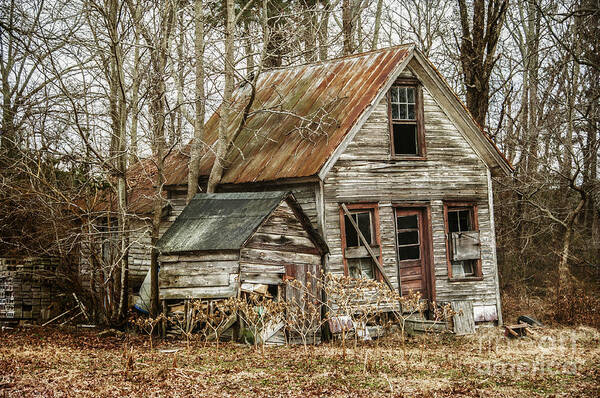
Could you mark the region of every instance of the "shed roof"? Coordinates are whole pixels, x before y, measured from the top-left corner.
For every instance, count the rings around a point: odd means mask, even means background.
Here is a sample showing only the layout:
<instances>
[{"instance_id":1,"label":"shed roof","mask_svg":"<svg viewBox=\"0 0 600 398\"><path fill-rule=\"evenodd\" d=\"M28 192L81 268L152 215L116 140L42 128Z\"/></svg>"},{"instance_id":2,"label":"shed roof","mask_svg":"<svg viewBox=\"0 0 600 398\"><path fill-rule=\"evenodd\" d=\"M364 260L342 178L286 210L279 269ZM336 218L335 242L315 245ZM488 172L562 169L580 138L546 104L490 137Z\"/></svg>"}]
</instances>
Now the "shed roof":
<instances>
[{"instance_id":1,"label":"shed roof","mask_svg":"<svg viewBox=\"0 0 600 398\"><path fill-rule=\"evenodd\" d=\"M210 194L204 193L196 195L158 242L158 249L164 253L191 252L195 251L236 250L240 249L267 217L285 200L289 201L294 212L302 211L290 192L278 191L265 192L217 193ZM300 218L299 220L306 228L310 228L309 233L316 241L317 248L322 243L316 232Z\"/></svg>"}]
</instances>

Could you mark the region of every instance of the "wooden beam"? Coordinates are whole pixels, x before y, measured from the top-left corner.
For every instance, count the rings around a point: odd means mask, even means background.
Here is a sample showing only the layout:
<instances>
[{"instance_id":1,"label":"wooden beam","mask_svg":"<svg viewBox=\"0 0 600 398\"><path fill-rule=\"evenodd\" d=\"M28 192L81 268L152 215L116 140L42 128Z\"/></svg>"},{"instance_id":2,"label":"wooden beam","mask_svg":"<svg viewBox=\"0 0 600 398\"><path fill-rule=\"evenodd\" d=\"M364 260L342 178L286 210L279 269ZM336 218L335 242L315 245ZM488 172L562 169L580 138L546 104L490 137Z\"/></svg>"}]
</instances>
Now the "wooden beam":
<instances>
[{"instance_id":1,"label":"wooden beam","mask_svg":"<svg viewBox=\"0 0 600 398\"><path fill-rule=\"evenodd\" d=\"M355 230L356 230L361 241L367 250L369 254L372 258L379 271L382 275L388 287L395 293L395 290L392 285L390 280L383 270L383 266L379 262L377 257L371 248L370 243L368 243L366 239L363 235L358 226L352 217L346 205L342 202L342 208L346 216L347 216Z\"/></svg>"}]
</instances>

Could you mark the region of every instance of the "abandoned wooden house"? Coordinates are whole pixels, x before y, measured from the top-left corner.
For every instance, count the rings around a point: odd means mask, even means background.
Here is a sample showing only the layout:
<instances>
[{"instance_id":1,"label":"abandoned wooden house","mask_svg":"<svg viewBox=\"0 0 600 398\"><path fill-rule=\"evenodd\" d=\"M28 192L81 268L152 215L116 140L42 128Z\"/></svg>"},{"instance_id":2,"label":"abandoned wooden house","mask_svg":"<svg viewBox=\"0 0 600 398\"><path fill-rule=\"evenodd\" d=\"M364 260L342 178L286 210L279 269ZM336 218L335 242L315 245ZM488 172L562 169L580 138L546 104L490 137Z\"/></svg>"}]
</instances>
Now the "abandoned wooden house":
<instances>
[{"instance_id":1,"label":"abandoned wooden house","mask_svg":"<svg viewBox=\"0 0 600 398\"><path fill-rule=\"evenodd\" d=\"M287 67L266 71L259 76L250 116L232 144L236 148L225 158L226 168L217 192L291 191L312 225L330 248L323 265L325 272L386 280L402 294L418 290L426 300L441 302L468 301L476 323L502 322L496 258L492 186L492 177L513 172L511 166L492 141L479 126L434 66L412 45L403 45L306 65ZM204 280L195 273L185 274L179 255L164 253L162 285L165 298L180 297L193 290L185 285L194 279L198 285L222 284L215 290L236 291L225 273L237 268L237 254L218 261L231 261L230 266L218 266L221 274L212 274ZM185 147L172 153L165 162L166 195L167 203L164 231L184 207L190 148ZM205 186L214 158L219 118L218 110L206 124L205 154L201 161L199 185ZM139 226L139 238L133 239L135 249L130 252L130 263L140 282L149 264L148 227ZM166 236L162 241L166 252L176 249L175 241L195 242L196 223L185 218L177 228L177 237ZM250 94L250 85L241 85L234 94L237 114L228 127L231 134L238 129L243 108ZM247 250L241 238L225 248L219 239L213 240L215 247L203 244L201 250ZM144 162L131 169L131 175L152 175L153 162ZM264 265L252 270L242 263L243 273L261 274L261 278L247 280L264 281L268 274ZM150 211L151 203L140 199L134 204L139 212ZM251 242L251 249L257 250L272 243L258 239ZM140 184L136 189L142 192L151 185Z\"/></svg>"}]
</instances>

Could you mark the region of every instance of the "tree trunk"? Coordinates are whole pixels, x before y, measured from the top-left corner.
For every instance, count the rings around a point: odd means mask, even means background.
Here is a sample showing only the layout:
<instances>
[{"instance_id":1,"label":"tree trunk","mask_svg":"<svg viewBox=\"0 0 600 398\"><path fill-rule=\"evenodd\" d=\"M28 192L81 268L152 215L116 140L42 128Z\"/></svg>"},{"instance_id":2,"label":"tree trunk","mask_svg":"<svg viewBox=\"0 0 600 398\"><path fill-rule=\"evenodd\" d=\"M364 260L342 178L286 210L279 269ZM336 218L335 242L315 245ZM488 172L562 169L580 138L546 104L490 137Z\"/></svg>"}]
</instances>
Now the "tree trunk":
<instances>
[{"instance_id":1,"label":"tree trunk","mask_svg":"<svg viewBox=\"0 0 600 398\"><path fill-rule=\"evenodd\" d=\"M381 17L383 5L383 0L378 0L377 3L375 18L372 43L371 44L371 50L375 50L378 48L379 34L381 27Z\"/></svg>"},{"instance_id":2,"label":"tree trunk","mask_svg":"<svg viewBox=\"0 0 600 398\"><path fill-rule=\"evenodd\" d=\"M323 6L322 8L318 31L319 53L319 60L324 61L328 59L328 45L329 47L328 27L331 10L331 5L329 0L321 0Z\"/></svg>"},{"instance_id":3,"label":"tree trunk","mask_svg":"<svg viewBox=\"0 0 600 398\"><path fill-rule=\"evenodd\" d=\"M586 198L583 195L575 209L570 212L565 222L565 233L563 237L563 241L561 253L557 271L558 272L556 295L558 304L562 294L569 288L573 280L573 277L568 266L568 262L570 254L570 249L571 239L573 232L573 226L576 218L583 208L586 202Z\"/></svg>"},{"instance_id":4,"label":"tree trunk","mask_svg":"<svg viewBox=\"0 0 600 398\"><path fill-rule=\"evenodd\" d=\"M195 69L196 76L195 83L195 107L194 136L191 143L190 158L188 177L187 203L191 200L198 191L199 165L202 154L202 142L204 134L205 103L204 82L204 27L203 0L195 0L194 7L195 12L194 16L195 36L194 40L195 58L196 62Z\"/></svg>"},{"instance_id":5,"label":"tree trunk","mask_svg":"<svg viewBox=\"0 0 600 398\"><path fill-rule=\"evenodd\" d=\"M129 244L127 224L127 185L126 181L127 157L127 138L126 129L127 113L124 72L123 67L124 59L119 26L120 16L120 7L117 0L111 0L108 6L108 18L109 33L111 41L110 46L111 51L109 72L110 86L110 110L112 123L111 154L113 161L113 173L116 178L117 191L118 215L117 221L119 241L119 270L120 280L118 284L119 292L118 304L113 319L119 323L123 320L127 313L128 299L128 279L129 275L128 268L128 248Z\"/></svg>"},{"instance_id":6,"label":"tree trunk","mask_svg":"<svg viewBox=\"0 0 600 398\"><path fill-rule=\"evenodd\" d=\"M301 4L303 11L303 26L305 30L305 34L303 35L304 47L304 55L306 62L314 62L317 58L316 50L317 44L317 28L318 22L316 5L318 0L303 0Z\"/></svg>"},{"instance_id":7,"label":"tree trunk","mask_svg":"<svg viewBox=\"0 0 600 398\"><path fill-rule=\"evenodd\" d=\"M174 13L174 2L166 1L160 11L159 32L150 33L142 18L134 20L135 27L141 34L150 50L150 71L149 88L150 108L152 132L152 150L155 161L156 171L154 182L155 190L153 208L151 235L150 292L150 310L151 316L156 317L159 312L159 298L158 277L159 269L157 244L159 237L164 199L162 195L164 180L165 134L166 108L166 78L165 74L169 53L169 46L173 27ZM135 7L131 0L127 0L129 10L134 14Z\"/></svg>"},{"instance_id":8,"label":"tree trunk","mask_svg":"<svg viewBox=\"0 0 600 398\"><path fill-rule=\"evenodd\" d=\"M353 25L352 0L342 0L342 25L343 47L343 54L346 55L352 54L354 50L353 35Z\"/></svg>"},{"instance_id":9,"label":"tree trunk","mask_svg":"<svg viewBox=\"0 0 600 398\"><path fill-rule=\"evenodd\" d=\"M285 7L284 3L269 1L267 5L267 23L270 33L270 40L264 44L266 47L266 55L263 63L266 68L273 68L282 66L283 60L283 56L287 51L285 47L286 37L286 33L284 30L284 16L285 10L281 8ZM235 15L233 15L232 26L231 24L233 30L235 26ZM232 42L233 43L234 30L230 33ZM227 31L225 35L227 42Z\"/></svg>"},{"instance_id":10,"label":"tree trunk","mask_svg":"<svg viewBox=\"0 0 600 398\"><path fill-rule=\"evenodd\" d=\"M217 148L215 159L208 181L207 192L214 193L223 176L225 159L227 152L229 138L227 135L227 131L230 119L232 94L233 94L234 72L234 37L235 21L234 0L226 0L226 16L224 74L225 82L223 101L221 106L219 126Z\"/></svg>"}]
</instances>

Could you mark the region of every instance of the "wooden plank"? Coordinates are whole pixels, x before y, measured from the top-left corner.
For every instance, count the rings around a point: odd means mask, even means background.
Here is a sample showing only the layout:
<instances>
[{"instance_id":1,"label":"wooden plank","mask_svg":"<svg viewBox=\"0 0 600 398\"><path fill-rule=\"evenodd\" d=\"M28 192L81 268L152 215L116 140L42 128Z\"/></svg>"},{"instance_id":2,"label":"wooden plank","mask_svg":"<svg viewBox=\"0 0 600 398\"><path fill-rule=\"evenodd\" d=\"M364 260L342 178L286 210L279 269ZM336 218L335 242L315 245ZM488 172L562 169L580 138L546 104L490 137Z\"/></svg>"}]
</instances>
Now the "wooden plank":
<instances>
[{"instance_id":1,"label":"wooden plank","mask_svg":"<svg viewBox=\"0 0 600 398\"><path fill-rule=\"evenodd\" d=\"M456 335L462 335L473 334L475 331L475 324L473 316L473 306L472 301L464 300L466 301L455 301L451 302L452 310L456 313L453 317L454 331Z\"/></svg>"},{"instance_id":2,"label":"wooden plank","mask_svg":"<svg viewBox=\"0 0 600 398\"><path fill-rule=\"evenodd\" d=\"M320 255L301 253L297 253L274 250L265 250L249 248L245 248L241 250L240 261L252 263L265 263L266 260L269 264L277 263L281 264L292 263L305 263L319 265L321 264L321 259Z\"/></svg>"},{"instance_id":3,"label":"wooden plank","mask_svg":"<svg viewBox=\"0 0 600 398\"><path fill-rule=\"evenodd\" d=\"M159 278L159 284L160 288L167 288L182 287L191 288L198 287L221 286L229 286L229 274L223 273L219 274L199 273L194 275L178 275L162 274Z\"/></svg>"},{"instance_id":4,"label":"wooden plank","mask_svg":"<svg viewBox=\"0 0 600 398\"><path fill-rule=\"evenodd\" d=\"M161 264L160 272L162 273L176 275L191 275L195 273L234 273L239 271L239 263L236 261L226 262L200 262L198 263L184 262Z\"/></svg>"},{"instance_id":5,"label":"wooden plank","mask_svg":"<svg viewBox=\"0 0 600 398\"><path fill-rule=\"evenodd\" d=\"M229 286L217 287L180 288L160 288L160 299L163 300L196 298L194 299L215 298L222 298L235 297L237 293L237 286L230 284Z\"/></svg>"},{"instance_id":6,"label":"wooden plank","mask_svg":"<svg viewBox=\"0 0 600 398\"><path fill-rule=\"evenodd\" d=\"M243 283L249 283L264 284L277 285L283 283L283 276L279 274L250 273L241 272L240 277L240 281Z\"/></svg>"},{"instance_id":7,"label":"wooden plank","mask_svg":"<svg viewBox=\"0 0 600 398\"><path fill-rule=\"evenodd\" d=\"M286 270L286 267L282 265L270 265L251 263L240 263L240 271L248 273L256 273L279 274L285 274Z\"/></svg>"},{"instance_id":8,"label":"wooden plank","mask_svg":"<svg viewBox=\"0 0 600 398\"><path fill-rule=\"evenodd\" d=\"M170 255L167 254L159 256L159 262L184 262L189 261L193 262L206 261L216 261L235 260L239 260L239 253L236 251L225 251L221 252L201 252L192 254Z\"/></svg>"}]
</instances>

